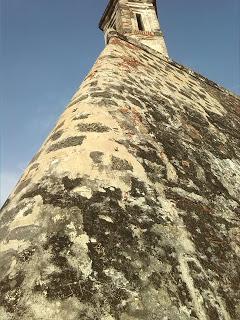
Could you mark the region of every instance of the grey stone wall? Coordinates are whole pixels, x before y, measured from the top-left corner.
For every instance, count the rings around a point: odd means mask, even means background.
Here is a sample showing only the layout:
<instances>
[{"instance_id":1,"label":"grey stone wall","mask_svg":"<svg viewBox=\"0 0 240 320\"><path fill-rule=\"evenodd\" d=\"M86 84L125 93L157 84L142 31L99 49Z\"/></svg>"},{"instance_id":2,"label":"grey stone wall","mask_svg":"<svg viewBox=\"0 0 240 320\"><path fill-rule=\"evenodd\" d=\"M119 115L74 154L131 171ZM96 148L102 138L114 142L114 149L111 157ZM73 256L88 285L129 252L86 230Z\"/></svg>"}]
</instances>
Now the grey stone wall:
<instances>
[{"instance_id":1,"label":"grey stone wall","mask_svg":"<svg viewBox=\"0 0 240 320\"><path fill-rule=\"evenodd\" d=\"M240 318L239 293L239 266L240 246L239 217L240 153L239 149L240 99L206 79L171 61L162 59L141 45L137 46L115 36L111 39L38 153L29 165L15 189L3 207L0 216L0 319L107 320L223 320Z\"/></svg>"}]
</instances>

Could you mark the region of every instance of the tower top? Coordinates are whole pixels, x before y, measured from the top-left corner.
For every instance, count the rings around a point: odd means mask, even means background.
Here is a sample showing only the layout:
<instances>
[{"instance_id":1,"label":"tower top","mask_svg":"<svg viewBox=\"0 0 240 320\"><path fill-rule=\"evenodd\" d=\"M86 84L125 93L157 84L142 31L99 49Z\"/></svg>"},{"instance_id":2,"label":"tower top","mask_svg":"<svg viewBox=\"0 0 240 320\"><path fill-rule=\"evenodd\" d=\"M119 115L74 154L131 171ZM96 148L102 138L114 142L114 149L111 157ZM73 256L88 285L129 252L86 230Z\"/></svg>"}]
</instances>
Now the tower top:
<instances>
[{"instance_id":1,"label":"tower top","mask_svg":"<svg viewBox=\"0 0 240 320\"><path fill-rule=\"evenodd\" d=\"M156 0L110 0L104 13L100 21L99 25L100 29L104 32L105 36L106 44L108 41L108 32L114 30L123 35L137 39L140 42L148 46L166 56L168 56L167 50L163 36L161 31L157 13L157 7Z\"/></svg>"}]
</instances>

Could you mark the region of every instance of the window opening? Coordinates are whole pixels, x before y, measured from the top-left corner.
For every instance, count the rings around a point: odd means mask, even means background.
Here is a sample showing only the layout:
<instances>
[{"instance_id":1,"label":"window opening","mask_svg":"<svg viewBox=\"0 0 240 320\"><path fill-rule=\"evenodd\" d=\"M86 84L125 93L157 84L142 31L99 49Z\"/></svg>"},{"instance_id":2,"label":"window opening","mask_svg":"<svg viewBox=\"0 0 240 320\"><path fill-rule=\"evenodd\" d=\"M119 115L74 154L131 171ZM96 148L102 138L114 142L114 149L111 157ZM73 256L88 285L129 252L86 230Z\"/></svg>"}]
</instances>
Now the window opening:
<instances>
[{"instance_id":1,"label":"window opening","mask_svg":"<svg viewBox=\"0 0 240 320\"><path fill-rule=\"evenodd\" d=\"M141 14L136 14L136 17L139 31L144 31L144 26Z\"/></svg>"}]
</instances>

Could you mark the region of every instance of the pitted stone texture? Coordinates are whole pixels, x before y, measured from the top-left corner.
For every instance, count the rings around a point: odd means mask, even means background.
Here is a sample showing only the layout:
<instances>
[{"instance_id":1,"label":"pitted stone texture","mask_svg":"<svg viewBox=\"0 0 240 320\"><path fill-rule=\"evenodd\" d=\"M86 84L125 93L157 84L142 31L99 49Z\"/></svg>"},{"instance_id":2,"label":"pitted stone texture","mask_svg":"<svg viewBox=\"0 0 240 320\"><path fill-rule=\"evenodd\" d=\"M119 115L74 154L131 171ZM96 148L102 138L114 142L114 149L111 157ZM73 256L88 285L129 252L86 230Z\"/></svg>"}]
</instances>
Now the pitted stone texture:
<instances>
[{"instance_id":1,"label":"pitted stone texture","mask_svg":"<svg viewBox=\"0 0 240 320\"><path fill-rule=\"evenodd\" d=\"M240 188L240 154L239 150L240 102L239 98L221 89L194 73L172 62L163 60L149 52L118 38L112 38L56 125L54 129L26 170L1 212L0 244L0 318L22 320L32 319L115 320L227 320L240 318L239 295L240 263L239 222L240 206L238 192Z\"/></svg>"}]
</instances>

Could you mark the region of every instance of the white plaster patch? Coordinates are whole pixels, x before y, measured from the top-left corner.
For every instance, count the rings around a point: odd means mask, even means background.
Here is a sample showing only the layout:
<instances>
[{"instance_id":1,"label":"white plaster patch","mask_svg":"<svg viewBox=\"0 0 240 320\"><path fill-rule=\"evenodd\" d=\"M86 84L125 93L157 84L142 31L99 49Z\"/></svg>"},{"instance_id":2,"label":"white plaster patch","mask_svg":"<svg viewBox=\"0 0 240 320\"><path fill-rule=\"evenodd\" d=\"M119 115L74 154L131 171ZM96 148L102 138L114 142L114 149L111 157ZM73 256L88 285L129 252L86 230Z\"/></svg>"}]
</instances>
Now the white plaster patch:
<instances>
[{"instance_id":1,"label":"white plaster patch","mask_svg":"<svg viewBox=\"0 0 240 320\"><path fill-rule=\"evenodd\" d=\"M176 208L175 203L171 202L172 201L165 199L167 198L159 197L159 201L160 201L162 207L161 212L164 215L162 216L168 218L173 222L175 222L179 220L179 216L177 211Z\"/></svg>"},{"instance_id":2,"label":"white plaster patch","mask_svg":"<svg viewBox=\"0 0 240 320\"><path fill-rule=\"evenodd\" d=\"M70 265L77 270L79 270L82 274L84 278L85 278L89 277L92 272L92 262L88 255L88 245L87 245L90 241L90 237L86 234L82 234L76 237L71 237L71 241L73 241L73 245L72 245L71 249L74 254L75 255L68 255L67 258Z\"/></svg>"},{"instance_id":3,"label":"white plaster patch","mask_svg":"<svg viewBox=\"0 0 240 320\"><path fill-rule=\"evenodd\" d=\"M103 215L99 215L99 218L108 222L113 223L114 222L111 217Z\"/></svg>"},{"instance_id":4,"label":"white plaster patch","mask_svg":"<svg viewBox=\"0 0 240 320\"><path fill-rule=\"evenodd\" d=\"M59 214L58 214L52 218L55 223L59 221L64 219L64 217L63 217Z\"/></svg>"},{"instance_id":5,"label":"white plaster patch","mask_svg":"<svg viewBox=\"0 0 240 320\"><path fill-rule=\"evenodd\" d=\"M211 164L211 168L213 173L228 191L230 195L236 199L239 199L240 183L240 162L236 159L220 159L216 158L211 154L209 152L209 156L211 160L212 158Z\"/></svg>"},{"instance_id":6,"label":"white plaster patch","mask_svg":"<svg viewBox=\"0 0 240 320\"><path fill-rule=\"evenodd\" d=\"M52 264L49 264L45 267L44 272L46 275L49 275L55 272L60 271L60 269L56 267L56 266Z\"/></svg>"},{"instance_id":7,"label":"white plaster patch","mask_svg":"<svg viewBox=\"0 0 240 320\"><path fill-rule=\"evenodd\" d=\"M80 186L82 187L77 187L73 189L73 192L79 193L82 196L88 199L90 199L92 196L92 190L86 186Z\"/></svg>"},{"instance_id":8,"label":"white plaster patch","mask_svg":"<svg viewBox=\"0 0 240 320\"><path fill-rule=\"evenodd\" d=\"M115 320L115 318L114 318L110 315L103 315L105 316L101 317L101 320Z\"/></svg>"},{"instance_id":9,"label":"white plaster patch","mask_svg":"<svg viewBox=\"0 0 240 320\"><path fill-rule=\"evenodd\" d=\"M68 229L68 234L71 240L71 241L75 241L77 236L77 231L75 226L73 222L72 222L66 226L67 231Z\"/></svg>"},{"instance_id":10,"label":"white plaster patch","mask_svg":"<svg viewBox=\"0 0 240 320\"><path fill-rule=\"evenodd\" d=\"M178 177L176 171L174 167L171 163L166 155L162 150L160 153L160 156L166 167L167 173L167 178L169 181L176 182L178 181Z\"/></svg>"},{"instance_id":11,"label":"white plaster patch","mask_svg":"<svg viewBox=\"0 0 240 320\"><path fill-rule=\"evenodd\" d=\"M56 160L53 160L50 164L49 168L52 173L53 171L56 167L57 167L60 162L60 160L58 159L54 159Z\"/></svg>"},{"instance_id":12,"label":"white plaster patch","mask_svg":"<svg viewBox=\"0 0 240 320\"><path fill-rule=\"evenodd\" d=\"M0 247L0 252L4 252L10 250L22 251L26 249L30 246L30 243L27 241L14 240L10 240L7 242L1 242Z\"/></svg>"},{"instance_id":13,"label":"white plaster patch","mask_svg":"<svg viewBox=\"0 0 240 320\"><path fill-rule=\"evenodd\" d=\"M181 188L174 187L173 186L172 191L188 199L203 203L203 204L207 205L208 204L208 200L205 198L195 193L191 192L192 193L185 191L185 190Z\"/></svg>"},{"instance_id":14,"label":"white plaster patch","mask_svg":"<svg viewBox=\"0 0 240 320\"><path fill-rule=\"evenodd\" d=\"M15 258L14 258L11 264L10 268L8 272L9 278L10 278L16 274L15 268L17 264L17 262Z\"/></svg>"}]
</instances>

